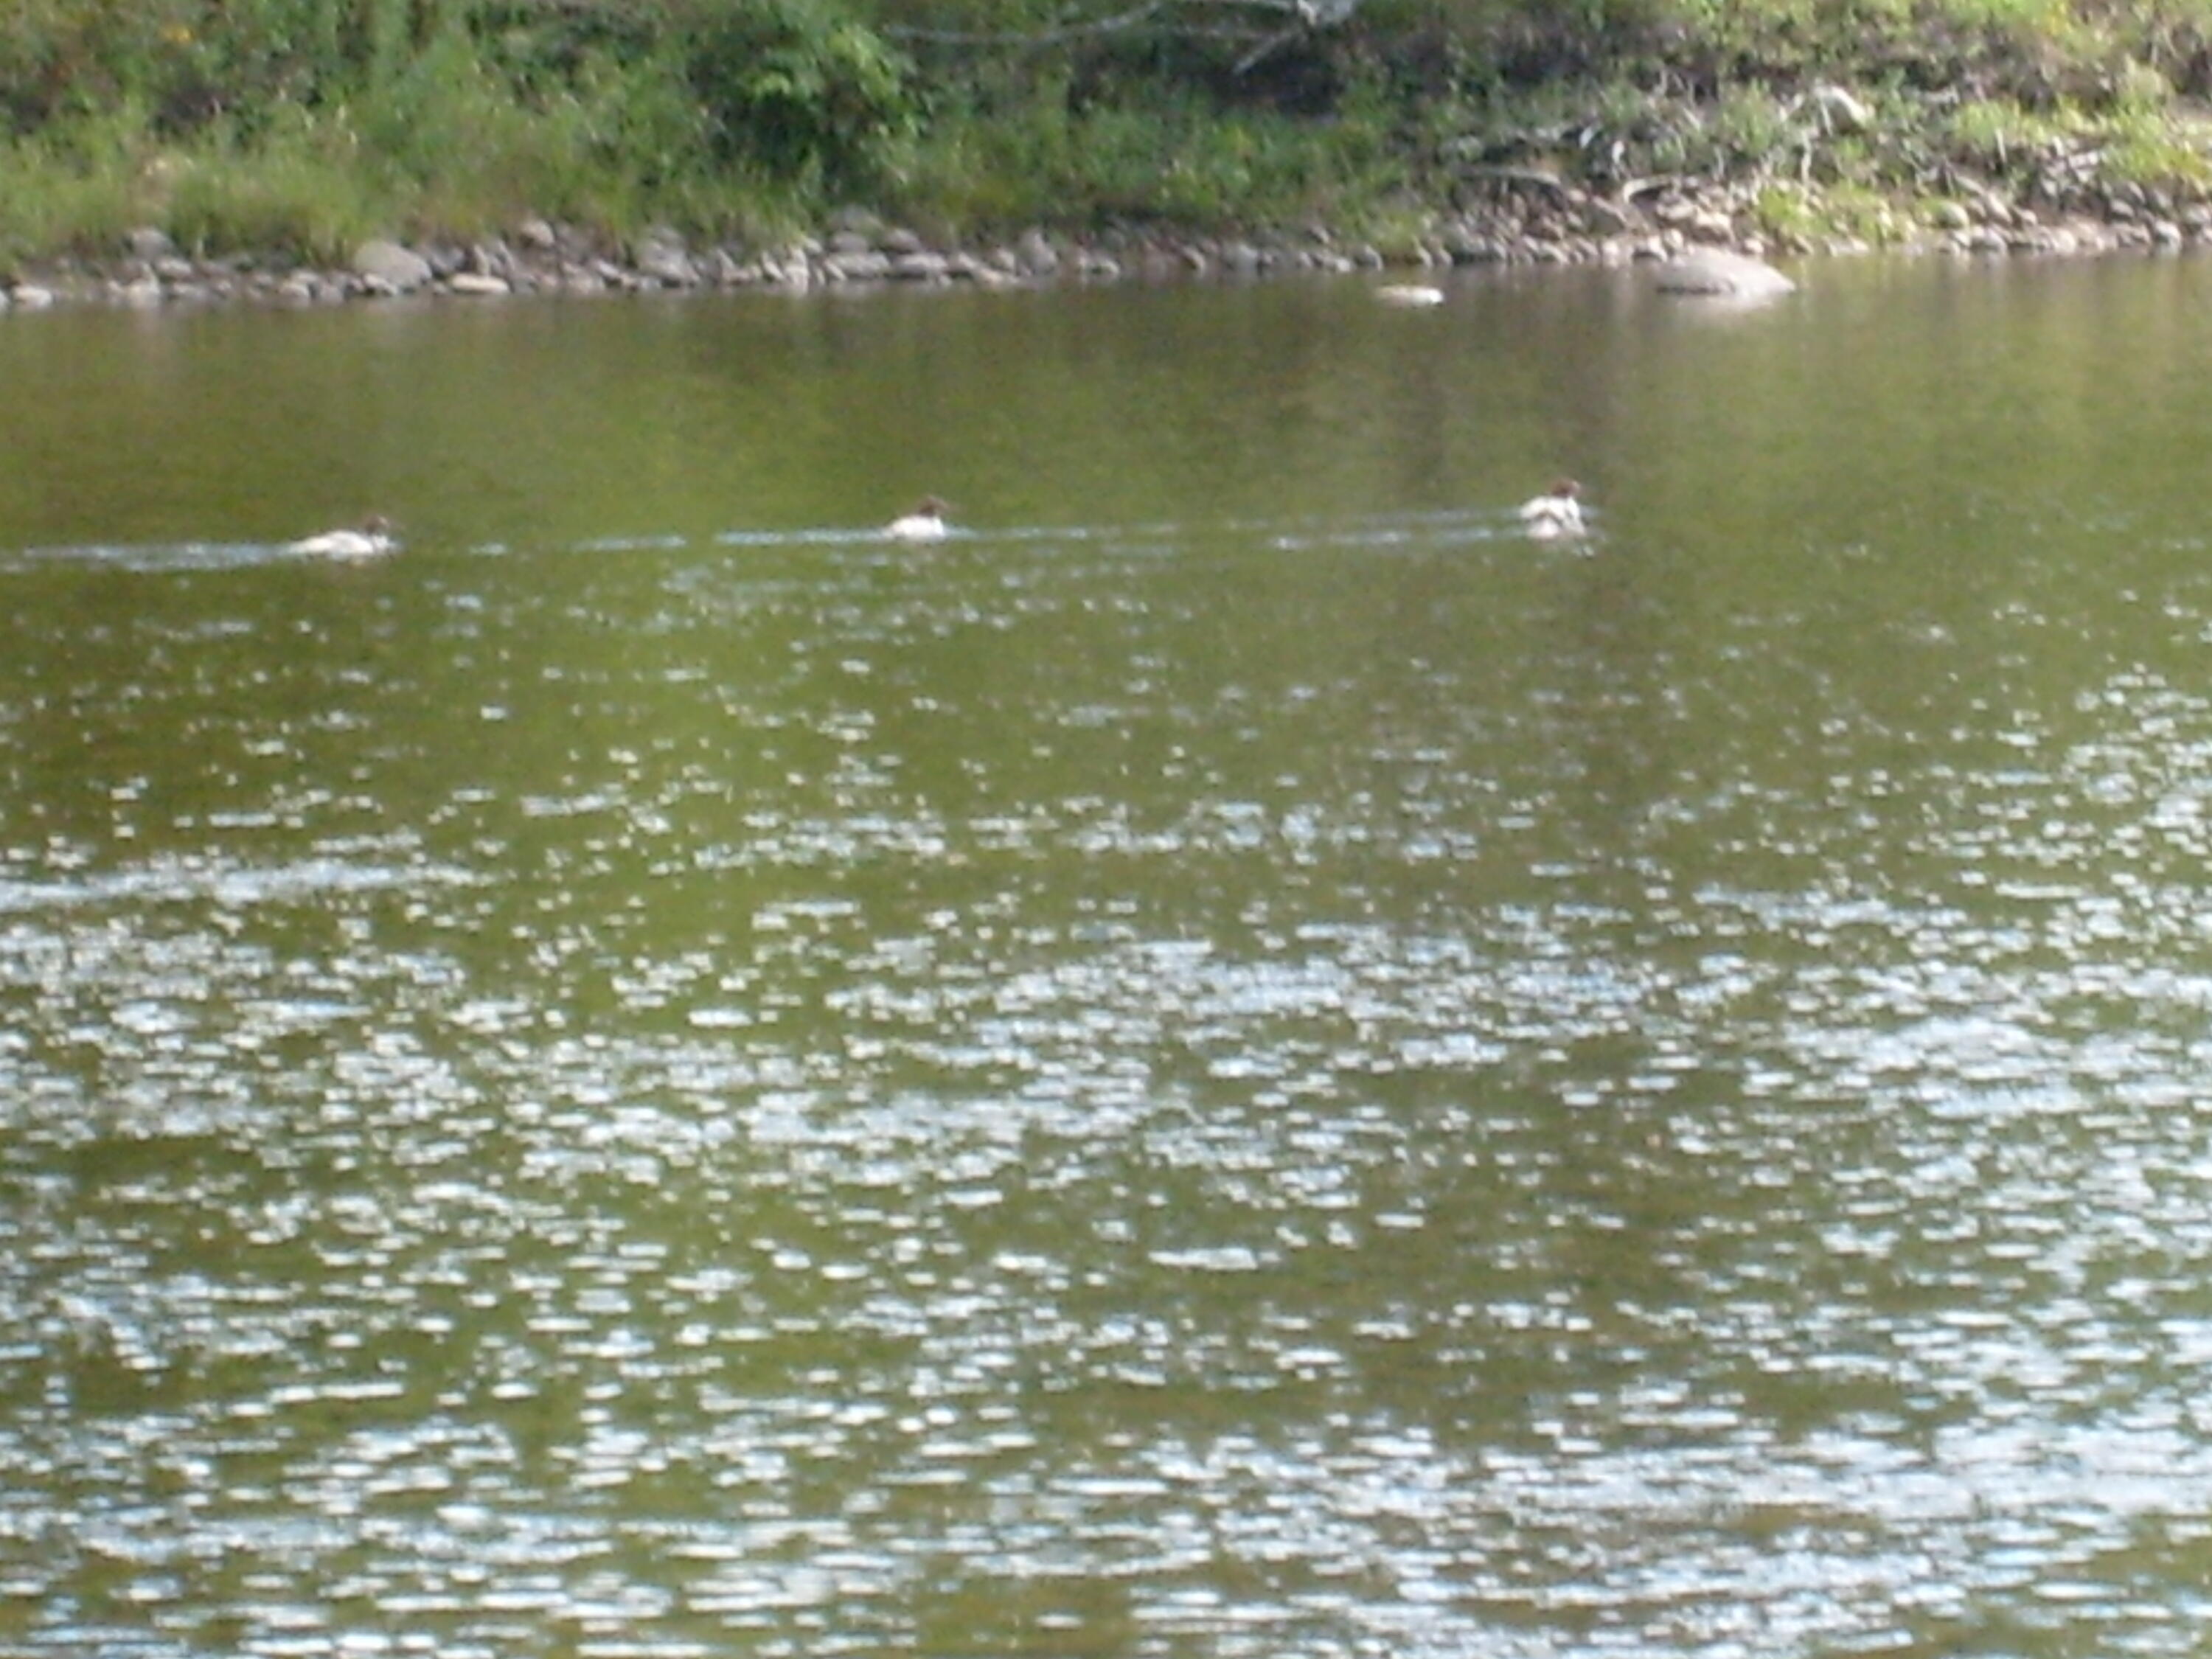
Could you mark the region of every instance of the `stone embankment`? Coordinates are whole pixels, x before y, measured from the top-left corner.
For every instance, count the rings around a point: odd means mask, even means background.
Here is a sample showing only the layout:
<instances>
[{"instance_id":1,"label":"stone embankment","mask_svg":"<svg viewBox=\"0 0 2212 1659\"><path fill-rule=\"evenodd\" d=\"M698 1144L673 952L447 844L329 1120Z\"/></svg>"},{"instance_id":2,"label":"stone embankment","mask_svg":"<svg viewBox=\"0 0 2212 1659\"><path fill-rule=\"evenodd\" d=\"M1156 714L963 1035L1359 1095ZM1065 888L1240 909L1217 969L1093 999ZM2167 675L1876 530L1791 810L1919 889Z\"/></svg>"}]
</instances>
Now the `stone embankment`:
<instances>
[{"instance_id":1,"label":"stone embankment","mask_svg":"<svg viewBox=\"0 0 2212 1659\"><path fill-rule=\"evenodd\" d=\"M308 306L402 295L581 295L757 288L796 293L860 284L1014 286L1072 281L1159 280L1481 264L1608 264L1673 260L1703 248L1758 256L1864 252L1872 244L1849 235L1766 235L1756 227L1753 186L1633 186L1620 195L1600 194L1535 172L1501 168L1474 184L1477 205L1440 220L1431 232L1389 248L1340 238L1323 228L1217 238L1113 230L1080 240L1033 229L1009 241L976 247L935 247L917 234L858 211L844 214L822 233L771 248L691 242L673 231L653 232L622 248L542 220L526 221L512 236L463 244L367 242L343 268L309 268L285 259L250 256L189 257L157 228L136 231L112 259L58 261L0 279L0 308L82 302L150 307L234 301ZM2036 209L1967 182L1909 222L1893 219L1881 228L1883 246L1962 254L2080 254L2212 243L2212 204L2179 204L2139 187Z\"/></svg>"}]
</instances>

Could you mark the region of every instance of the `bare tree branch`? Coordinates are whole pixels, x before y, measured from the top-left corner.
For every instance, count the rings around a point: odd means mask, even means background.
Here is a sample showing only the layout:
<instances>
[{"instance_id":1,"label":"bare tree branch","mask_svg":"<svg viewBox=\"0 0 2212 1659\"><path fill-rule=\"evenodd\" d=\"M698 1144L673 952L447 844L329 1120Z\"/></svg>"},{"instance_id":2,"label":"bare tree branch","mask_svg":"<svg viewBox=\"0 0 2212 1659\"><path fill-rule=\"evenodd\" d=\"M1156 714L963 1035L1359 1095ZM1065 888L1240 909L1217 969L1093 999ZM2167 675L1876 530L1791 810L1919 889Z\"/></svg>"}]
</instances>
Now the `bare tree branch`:
<instances>
[{"instance_id":1,"label":"bare tree branch","mask_svg":"<svg viewBox=\"0 0 2212 1659\"><path fill-rule=\"evenodd\" d=\"M1087 20L1040 31L968 31L884 24L879 32L887 38L953 45L1011 46L1043 45L1131 27L1173 4L1178 0L1146 0L1144 3L1107 17Z\"/></svg>"},{"instance_id":2,"label":"bare tree branch","mask_svg":"<svg viewBox=\"0 0 2212 1659\"><path fill-rule=\"evenodd\" d=\"M1363 0L1143 0L1143 3L1101 17L1082 19L1038 30L960 30L885 24L878 32L889 38L945 45L1018 48L1045 46L1131 29L1164 13L1194 8L1262 14L1290 14L1295 21L1282 27L1262 33L1255 22L1241 30L1188 25L1179 32L1198 37L1250 40L1258 34L1261 43L1237 64L1235 72L1242 74L1274 51L1309 33L1342 23L1356 11Z\"/></svg>"}]
</instances>

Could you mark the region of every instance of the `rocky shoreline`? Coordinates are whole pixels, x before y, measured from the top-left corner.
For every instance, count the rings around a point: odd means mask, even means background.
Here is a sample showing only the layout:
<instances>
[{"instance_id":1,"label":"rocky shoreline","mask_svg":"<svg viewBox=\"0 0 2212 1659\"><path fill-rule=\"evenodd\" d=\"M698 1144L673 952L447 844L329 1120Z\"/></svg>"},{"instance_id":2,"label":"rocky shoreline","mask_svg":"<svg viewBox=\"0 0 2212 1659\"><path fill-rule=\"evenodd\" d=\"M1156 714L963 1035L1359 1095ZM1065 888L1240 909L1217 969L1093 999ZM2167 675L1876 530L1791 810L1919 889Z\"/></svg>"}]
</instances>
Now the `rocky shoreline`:
<instances>
[{"instance_id":1,"label":"rocky shoreline","mask_svg":"<svg viewBox=\"0 0 2212 1659\"><path fill-rule=\"evenodd\" d=\"M1864 253L1878 244L1850 235L1768 237L1753 228L1751 187L1651 188L1606 195L1533 171L1499 170L1477 205L1440 220L1430 233L1389 249L1337 236L1324 228L1216 238L1116 229L1079 240L1033 228L1010 240L976 247L944 247L862 210L842 213L819 234L772 248L692 242L673 230L655 231L623 247L543 220L526 220L512 236L467 243L368 241L343 268L317 268L255 255L191 258L157 228L134 231L113 258L54 260L0 280L0 310L36 310L74 302L149 307L234 302L307 307L409 295L591 295L757 289L797 294L860 285L1016 287L1059 283L1248 278L1285 273L1436 269L1470 265L1627 264L1717 250L1758 258ZM2212 244L2212 203L2176 204L2149 190L2123 191L2039 209L1969 185L1930 207L1917 227L1887 227L1879 246L1900 251L1981 256L2026 253L2072 256Z\"/></svg>"}]
</instances>

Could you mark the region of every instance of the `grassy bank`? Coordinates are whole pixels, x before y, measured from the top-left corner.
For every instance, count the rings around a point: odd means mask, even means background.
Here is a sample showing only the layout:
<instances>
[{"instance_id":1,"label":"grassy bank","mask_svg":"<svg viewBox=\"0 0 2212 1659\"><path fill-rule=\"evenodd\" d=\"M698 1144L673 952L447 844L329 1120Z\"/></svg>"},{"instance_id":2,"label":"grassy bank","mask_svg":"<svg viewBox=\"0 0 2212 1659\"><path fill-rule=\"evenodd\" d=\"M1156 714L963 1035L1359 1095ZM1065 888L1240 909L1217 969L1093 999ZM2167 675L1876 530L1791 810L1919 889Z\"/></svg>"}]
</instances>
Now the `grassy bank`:
<instances>
[{"instance_id":1,"label":"grassy bank","mask_svg":"<svg viewBox=\"0 0 2212 1659\"><path fill-rule=\"evenodd\" d=\"M1127 222L1203 228L1322 222L1382 242L1410 238L1486 179L1536 171L1617 197L1669 180L1748 188L1777 234L1893 234L1954 199L2202 202L2212 180L2212 0L1354 0L1297 9L1274 0L1103 0L1087 12L1038 0L18 0L0 16L0 260L112 251L131 228L155 225L196 252L252 250L327 259L373 233L471 238L539 214L621 240L657 222L722 237L781 237L860 204L955 238L1037 222L1080 231Z\"/></svg>"}]
</instances>

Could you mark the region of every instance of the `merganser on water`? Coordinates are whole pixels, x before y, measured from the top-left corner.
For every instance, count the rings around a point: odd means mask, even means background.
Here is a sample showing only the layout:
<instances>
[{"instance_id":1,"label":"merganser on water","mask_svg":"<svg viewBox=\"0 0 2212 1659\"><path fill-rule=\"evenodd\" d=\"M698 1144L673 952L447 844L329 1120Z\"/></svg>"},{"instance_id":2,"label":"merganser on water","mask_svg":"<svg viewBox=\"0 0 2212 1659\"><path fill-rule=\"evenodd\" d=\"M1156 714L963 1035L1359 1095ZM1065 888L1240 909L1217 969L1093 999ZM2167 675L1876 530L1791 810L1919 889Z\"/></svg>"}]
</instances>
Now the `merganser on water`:
<instances>
[{"instance_id":1,"label":"merganser on water","mask_svg":"<svg viewBox=\"0 0 2212 1659\"><path fill-rule=\"evenodd\" d=\"M380 556L395 550L398 543L390 521L381 515L370 515L359 527L334 530L289 543L286 550L297 555L352 559Z\"/></svg>"},{"instance_id":2,"label":"merganser on water","mask_svg":"<svg viewBox=\"0 0 2212 1659\"><path fill-rule=\"evenodd\" d=\"M1384 304L1416 308L1442 305L1447 297L1442 289L1432 286L1413 284L1387 284L1374 289L1375 297Z\"/></svg>"},{"instance_id":3,"label":"merganser on water","mask_svg":"<svg viewBox=\"0 0 2212 1659\"><path fill-rule=\"evenodd\" d=\"M1586 529L1578 501L1581 488L1575 480L1563 478L1555 482L1547 493L1523 503L1517 511L1527 534L1535 539L1547 539L1579 536Z\"/></svg>"},{"instance_id":4,"label":"merganser on water","mask_svg":"<svg viewBox=\"0 0 2212 1659\"><path fill-rule=\"evenodd\" d=\"M915 542L943 540L950 533L943 515L949 505L933 495L924 498L913 511L896 519L885 526L883 533L890 538Z\"/></svg>"}]
</instances>

